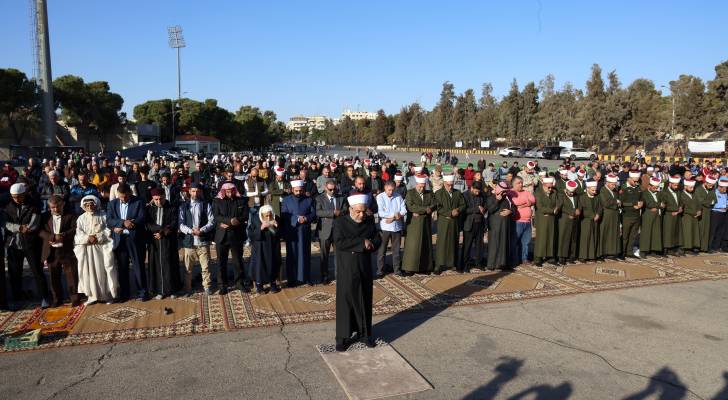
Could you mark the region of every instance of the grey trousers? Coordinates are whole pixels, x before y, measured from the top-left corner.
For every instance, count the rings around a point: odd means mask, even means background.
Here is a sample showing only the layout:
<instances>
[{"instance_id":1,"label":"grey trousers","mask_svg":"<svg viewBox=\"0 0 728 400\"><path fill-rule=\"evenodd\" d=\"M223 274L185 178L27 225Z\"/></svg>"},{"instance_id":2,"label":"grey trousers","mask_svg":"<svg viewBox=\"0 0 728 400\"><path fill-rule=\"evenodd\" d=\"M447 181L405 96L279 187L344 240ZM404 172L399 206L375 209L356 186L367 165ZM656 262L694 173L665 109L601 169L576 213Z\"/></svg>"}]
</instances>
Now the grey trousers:
<instances>
[{"instance_id":1,"label":"grey trousers","mask_svg":"<svg viewBox=\"0 0 728 400\"><path fill-rule=\"evenodd\" d=\"M392 264L394 272L397 273L401 271L400 252L402 232L394 232L381 230L382 243L378 250L377 259L377 274L384 274L385 257L388 244L391 238L392 248Z\"/></svg>"}]
</instances>

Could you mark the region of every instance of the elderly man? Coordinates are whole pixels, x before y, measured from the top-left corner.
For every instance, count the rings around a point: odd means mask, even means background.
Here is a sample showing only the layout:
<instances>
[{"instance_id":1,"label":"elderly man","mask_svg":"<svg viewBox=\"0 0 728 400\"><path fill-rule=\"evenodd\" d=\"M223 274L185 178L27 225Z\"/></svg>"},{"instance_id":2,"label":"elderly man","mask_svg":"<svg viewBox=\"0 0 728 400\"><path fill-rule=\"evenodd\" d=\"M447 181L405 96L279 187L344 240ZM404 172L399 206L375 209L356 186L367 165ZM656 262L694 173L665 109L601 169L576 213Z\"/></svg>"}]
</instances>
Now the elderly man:
<instances>
[{"instance_id":1,"label":"elderly man","mask_svg":"<svg viewBox=\"0 0 728 400\"><path fill-rule=\"evenodd\" d=\"M285 198L281 206L281 212L286 248L286 260L287 282L288 287L294 287L304 283L312 285L310 270L311 256L311 224L316 217L315 207L313 198L305 196L305 182L301 180L295 180L291 182L293 195Z\"/></svg>"},{"instance_id":2,"label":"elderly man","mask_svg":"<svg viewBox=\"0 0 728 400\"><path fill-rule=\"evenodd\" d=\"M145 209L144 204L131 194L131 188L124 183L117 188L118 198L110 202L107 207L106 223L111 231L111 235L113 242L113 251L118 270L118 278L120 289L120 300L125 301L131 297L130 267L133 275L137 298L143 301L149 300L147 288L146 268L143 268L145 248L144 243L144 235Z\"/></svg>"},{"instance_id":3,"label":"elderly man","mask_svg":"<svg viewBox=\"0 0 728 400\"><path fill-rule=\"evenodd\" d=\"M565 189L560 199L560 217L558 220L558 247L557 251L560 263L565 265L570 262L575 262L577 257L577 250L579 235L581 208L576 192L578 188L578 184L573 180L566 181Z\"/></svg>"},{"instance_id":4,"label":"elderly man","mask_svg":"<svg viewBox=\"0 0 728 400\"><path fill-rule=\"evenodd\" d=\"M415 188L409 190L405 199L405 206L408 211L407 222L407 238L405 245L402 267L404 271L410 275L416 273L430 273L433 268L432 241L432 219L431 215L435 208L435 202L433 194L425 189L427 180L427 176L423 174L416 175L416 184Z\"/></svg>"},{"instance_id":5,"label":"elderly man","mask_svg":"<svg viewBox=\"0 0 728 400\"><path fill-rule=\"evenodd\" d=\"M258 175L259 171L257 167L253 167L249 172L248 178L244 182L245 193L248 200L249 217L248 222L249 225L251 220L258 217L258 211L261 206L264 205L265 200L269 193L268 186L264 179L260 178Z\"/></svg>"},{"instance_id":6,"label":"elderly man","mask_svg":"<svg viewBox=\"0 0 728 400\"><path fill-rule=\"evenodd\" d=\"M337 260L336 311L336 351L345 351L353 340L359 340L369 347L375 347L372 335L373 285L371 261L371 254L377 250L381 243L381 238L372 219L366 216L367 195L357 193L348 197L349 208L347 217L339 218L334 222L334 236ZM352 339L354 332L357 336Z\"/></svg>"},{"instance_id":7,"label":"elderly man","mask_svg":"<svg viewBox=\"0 0 728 400\"><path fill-rule=\"evenodd\" d=\"M606 258L614 260L622 257L622 242L619 230L619 220L621 204L617 190L619 179L617 175L609 173L606 178L606 184L601 190L599 194L599 200L603 208L600 229L600 256Z\"/></svg>"},{"instance_id":8,"label":"elderly man","mask_svg":"<svg viewBox=\"0 0 728 400\"><path fill-rule=\"evenodd\" d=\"M698 254L701 246L700 239L700 228L699 223L702 216L702 206L699 200L695 195L695 191L696 181L692 179L685 179L683 183L684 188L679 194L679 199L683 206L684 210L680 225L681 225L681 244L684 252L690 252L695 255Z\"/></svg>"},{"instance_id":9,"label":"elderly man","mask_svg":"<svg viewBox=\"0 0 728 400\"><path fill-rule=\"evenodd\" d=\"M204 198L202 189L198 183L192 183L189 189L189 199L180 206L178 218L180 231L183 235L182 242L185 269L184 278L184 289L189 296L192 292L192 273L195 262L199 262L201 268L203 289L207 295L211 295L211 276L209 268L210 253L209 248L211 238L215 225L211 204Z\"/></svg>"},{"instance_id":10,"label":"elderly man","mask_svg":"<svg viewBox=\"0 0 728 400\"><path fill-rule=\"evenodd\" d=\"M41 265L40 258L38 235L41 219L37 209L27 201L27 189L25 183L15 183L10 188L10 193L12 200L5 208L6 221L5 227L6 246L10 284L14 299L18 301L23 299L22 277L23 261L27 260L35 281L37 294L41 299L41 306L46 309L49 305L47 281Z\"/></svg>"},{"instance_id":11,"label":"elderly man","mask_svg":"<svg viewBox=\"0 0 728 400\"><path fill-rule=\"evenodd\" d=\"M48 182L39 188L42 210L44 212L48 210L48 202L50 197L54 195L60 196L65 206L70 194L70 187L62 179L60 173L56 170L51 170L48 174Z\"/></svg>"},{"instance_id":12,"label":"elderly man","mask_svg":"<svg viewBox=\"0 0 728 400\"><path fill-rule=\"evenodd\" d=\"M556 251L557 227L556 217L559 213L559 201L557 193L553 189L555 179L550 176L546 176L541 179L540 188L535 191L535 224L537 231L534 249L534 265L538 267L542 266L544 261L550 259L554 259L554 263L559 263L556 260L557 255Z\"/></svg>"},{"instance_id":13,"label":"elderly man","mask_svg":"<svg viewBox=\"0 0 728 400\"><path fill-rule=\"evenodd\" d=\"M378 251L377 262L377 279L383 278L385 274L385 257L388 244L391 240L392 254L392 262L393 272L398 275L403 276L407 275L401 270L400 257L400 251L402 232L404 225L404 221L407 211L404 200L399 194L395 192L395 184L391 181L387 181L384 185L384 192L379 194L376 198L378 211L379 221L381 230L382 244Z\"/></svg>"},{"instance_id":14,"label":"elderly man","mask_svg":"<svg viewBox=\"0 0 728 400\"><path fill-rule=\"evenodd\" d=\"M482 193L483 187L483 182L475 181L470 189L463 194L466 206L463 228L463 241L462 252L459 258L460 263L458 271L462 271L469 270L468 265L480 267L483 255L483 242L485 227L485 216L486 209L485 198ZM471 254L474 250L475 255L471 263Z\"/></svg>"},{"instance_id":15,"label":"elderly man","mask_svg":"<svg viewBox=\"0 0 728 400\"><path fill-rule=\"evenodd\" d=\"M656 256L661 256L663 251L662 238L662 222L665 204L661 201L661 197L659 192L659 188L662 183L660 179L656 177L650 177L649 182L648 189L641 192L641 200L644 206L644 211L641 218L640 245L640 258L646 258L650 253Z\"/></svg>"},{"instance_id":16,"label":"elderly man","mask_svg":"<svg viewBox=\"0 0 728 400\"><path fill-rule=\"evenodd\" d=\"M73 307L80 304L77 292L78 279L76 259L74 253L74 239L76 224L76 216L64 209L64 202L62 196L54 194L48 200L49 212L43 214L41 220L41 228L39 234L43 242L41 256L42 262L49 268L51 284L51 291L54 308L63 304L64 296L60 276L65 275L66 286Z\"/></svg>"},{"instance_id":17,"label":"elderly man","mask_svg":"<svg viewBox=\"0 0 728 400\"><path fill-rule=\"evenodd\" d=\"M324 192L316 198L316 215L318 220L317 227L319 235L320 253L320 270L322 283L326 285L330 283L329 272L329 259L331 247L333 246L333 226L335 219L342 215L343 198L339 197L336 192L336 183L333 179L329 178L324 187Z\"/></svg>"}]
</instances>

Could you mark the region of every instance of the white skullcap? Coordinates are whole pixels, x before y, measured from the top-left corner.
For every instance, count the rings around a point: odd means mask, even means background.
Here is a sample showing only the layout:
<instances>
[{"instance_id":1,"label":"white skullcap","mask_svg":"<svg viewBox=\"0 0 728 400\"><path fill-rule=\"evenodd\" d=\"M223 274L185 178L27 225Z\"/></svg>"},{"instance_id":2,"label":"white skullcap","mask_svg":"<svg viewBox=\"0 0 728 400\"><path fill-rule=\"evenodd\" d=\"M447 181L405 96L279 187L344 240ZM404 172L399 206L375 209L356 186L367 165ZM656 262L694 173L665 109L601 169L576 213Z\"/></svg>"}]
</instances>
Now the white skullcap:
<instances>
[{"instance_id":1,"label":"white skullcap","mask_svg":"<svg viewBox=\"0 0 728 400\"><path fill-rule=\"evenodd\" d=\"M684 186L689 187L694 187L696 183L696 181L692 180L685 180L684 182Z\"/></svg>"},{"instance_id":2,"label":"white skullcap","mask_svg":"<svg viewBox=\"0 0 728 400\"><path fill-rule=\"evenodd\" d=\"M681 178L679 176L675 175L676 176L671 176L669 179L669 183L680 183Z\"/></svg>"},{"instance_id":3,"label":"white skullcap","mask_svg":"<svg viewBox=\"0 0 728 400\"><path fill-rule=\"evenodd\" d=\"M651 167L647 167L647 172L649 173L654 172L654 167L649 166Z\"/></svg>"},{"instance_id":4,"label":"white skullcap","mask_svg":"<svg viewBox=\"0 0 728 400\"><path fill-rule=\"evenodd\" d=\"M714 184L718 181L717 180L715 177L711 176L706 176L705 178L705 182L709 184Z\"/></svg>"},{"instance_id":5,"label":"white skullcap","mask_svg":"<svg viewBox=\"0 0 728 400\"><path fill-rule=\"evenodd\" d=\"M546 171L539 171L538 175L541 177L547 176L545 175L547 174Z\"/></svg>"},{"instance_id":6,"label":"white skullcap","mask_svg":"<svg viewBox=\"0 0 728 400\"><path fill-rule=\"evenodd\" d=\"M403 176L400 174L395 174L394 176L394 180L396 181L400 181L403 180Z\"/></svg>"},{"instance_id":7,"label":"white skullcap","mask_svg":"<svg viewBox=\"0 0 728 400\"><path fill-rule=\"evenodd\" d=\"M369 197L365 194L356 194L349 196L347 199L350 206L353 206L359 204L366 204L367 202L367 197Z\"/></svg>"},{"instance_id":8,"label":"white skullcap","mask_svg":"<svg viewBox=\"0 0 728 400\"><path fill-rule=\"evenodd\" d=\"M649 182L650 184L650 185L658 187L656 186L658 186L662 183L660 178L655 177L651 177Z\"/></svg>"},{"instance_id":9,"label":"white skullcap","mask_svg":"<svg viewBox=\"0 0 728 400\"><path fill-rule=\"evenodd\" d=\"M285 171L285 169L281 168L277 168L275 169L275 173L277 176L281 176L284 175Z\"/></svg>"},{"instance_id":10,"label":"white skullcap","mask_svg":"<svg viewBox=\"0 0 728 400\"><path fill-rule=\"evenodd\" d=\"M305 183L303 180L294 180L290 182L292 187L303 187Z\"/></svg>"},{"instance_id":11,"label":"white skullcap","mask_svg":"<svg viewBox=\"0 0 728 400\"><path fill-rule=\"evenodd\" d=\"M606 182L611 183L618 183L619 180L617 175L612 174L608 174L606 178Z\"/></svg>"},{"instance_id":12,"label":"white skullcap","mask_svg":"<svg viewBox=\"0 0 728 400\"><path fill-rule=\"evenodd\" d=\"M560 169L559 172L559 174L564 176L569 174L568 173L569 171L565 169Z\"/></svg>"},{"instance_id":13,"label":"white skullcap","mask_svg":"<svg viewBox=\"0 0 728 400\"><path fill-rule=\"evenodd\" d=\"M454 182L455 178L455 175L453 174L449 174L447 175L443 175L443 181L446 182L450 183Z\"/></svg>"},{"instance_id":14,"label":"white skullcap","mask_svg":"<svg viewBox=\"0 0 728 400\"><path fill-rule=\"evenodd\" d=\"M415 180L417 184L422 184L426 183L427 179L427 176L422 174L415 176Z\"/></svg>"},{"instance_id":15,"label":"white skullcap","mask_svg":"<svg viewBox=\"0 0 728 400\"><path fill-rule=\"evenodd\" d=\"M728 187L728 180L719 180L718 185L719 183L719 187Z\"/></svg>"},{"instance_id":16,"label":"white skullcap","mask_svg":"<svg viewBox=\"0 0 728 400\"><path fill-rule=\"evenodd\" d=\"M553 177L544 177L542 181L543 181L544 184L552 184L556 181L555 180Z\"/></svg>"},{"instance_id":17,"label":"white skullcap","mask_svg":"<svg viewBox=\"0 0 728 400\"><path fill-rule=\"evenodd\" d=\"M586 182L586 187L589 188L596 188L598 186L598 182L594 181L590 181Z\"/></svg>"},{"instance_id":18,"label":"white skullcap","mask_svg":"<svg viewBox=\"0 0 728 400\"><path fill-rule=\"evenodd\" d=\"M420 166L415 166L414 168L414 172L416 173L420 173L421 172L423 168Z\"/></svg>"},{"instance_id":19,"label":"white skullcap","mask_svg":"<svg viewBox=\"0 0 728 400\"><path fill-rule=\"evenodd\" d=\"M16 183L10 186L10 193L11 195L15 195L24 194L26 191L26 185L23 183Z\"/></svg>"},{"instance_id":20,"label":"white skullcap","mask_svg":"<svg viewBox=\"0 0 728 400\"><path fill-rule=\"evenodd\" d=\"M569 192L573 192L574 191L578 188L578 184L573 180L569 180L571 181L566 182L566 188Z\"/></svg>"},{"instance_id":21,"label":"white skullcap","mask_svg":"<svg viewBox=\"0 0 728 400\"><path fill-rule=\"evenodd\" d=\"M639 179L641 175L642 174L638 171L631 171L633 172L629 172L629 177L635 179Z\"/></svg>"}]
</instances>

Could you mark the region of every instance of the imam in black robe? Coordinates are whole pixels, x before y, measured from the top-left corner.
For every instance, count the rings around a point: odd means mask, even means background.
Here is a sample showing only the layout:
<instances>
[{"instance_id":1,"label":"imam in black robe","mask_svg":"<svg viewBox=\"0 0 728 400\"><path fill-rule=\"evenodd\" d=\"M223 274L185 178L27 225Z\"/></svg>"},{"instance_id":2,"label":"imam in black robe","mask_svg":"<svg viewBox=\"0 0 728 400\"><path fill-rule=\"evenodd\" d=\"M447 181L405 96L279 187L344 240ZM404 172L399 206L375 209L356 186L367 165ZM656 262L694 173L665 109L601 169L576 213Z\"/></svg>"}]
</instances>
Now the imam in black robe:
<instances>
[{"instance_id":1,"label":"imam in black robe","mask_svg":"<svg viewBox=\"0 0 728 400\"><path fill-rule=\"evenodd\" d=\"M514 223L512 219L513 215L514 207L506 192L503 192L502 197L499 201L494 194L489 195L486 199L487 210L489 215L488 220L489 227L488 240L487 268L491 270L498 268L508 268L512 267L510 258L511 246L511 237ZM506 216L501 216L500 211L508 210L512 212Z\"/></svg>"},{"instance_id":2,"label":"imam in black robe","mask_svg":"<svg viewBox=\"0 0 728 400\"><path fill-rule=\"evenodd\" d=\"M153 203L147 207L147 215L146 228L149 233L148 246L148 257L149 273L147 274L149 291L154 294L165 296L173 294L178 290L180 285L178 248L177 243L178 220L177 209L165 200L162 208L162 224L157 224L158 207ZM161 240L153 237L153 233L162 233ZM165 234L165 227L168 232Z\"/></svg>"},{"instance_id":3,"label":"imam in black robe","mask_svg":"<svg viewBox=\"0 0 728 400\"><path fill-rule=\"evenodd\" d=\"M248 228L248 237L251 241L252 249L250 260L250 265L252 276L258 286L268 283L274 284L278 278L278 273L282 265L280 238L280 222L277 216L278 228L271 227L261 230L262 223L259 217L253 217Z\"/></svg>"},{"instance_id":4,"label":"imam in black robe","mask_svg":"<svg viewBox=\"0 0 728 400\"><path fill-rule=\"evenodd\" d=\"M334 220L333 234L336 251L336 268L337 272L336 293L336 338L337 344L345 344L355 331L360 339L370 339L372 334L373 282L373 274L371 262L371 256L381 244L381 238L372 219L367 217L362 223L357 223L349 215ZM366 250L363 245L366 238L374 245L372 249Z\"/></svg>"}]
</instances>

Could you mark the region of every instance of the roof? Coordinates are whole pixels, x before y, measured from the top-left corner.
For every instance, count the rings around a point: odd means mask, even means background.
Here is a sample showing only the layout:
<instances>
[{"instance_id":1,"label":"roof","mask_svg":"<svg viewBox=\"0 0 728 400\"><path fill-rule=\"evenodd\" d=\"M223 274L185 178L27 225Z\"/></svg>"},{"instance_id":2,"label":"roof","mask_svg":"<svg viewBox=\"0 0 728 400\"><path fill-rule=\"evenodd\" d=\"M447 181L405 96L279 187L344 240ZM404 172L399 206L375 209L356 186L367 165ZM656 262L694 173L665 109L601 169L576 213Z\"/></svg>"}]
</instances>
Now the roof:
<instances>
[{"instance_id":1,"label":"roof","mask_svg":"<svg viewBox=\"0 0 728 400\"><path fill-rule=\"evenodd\" d=\"M211 136L192 134L187 134L183 135L176 136L175 142L195 141L204 142L221 142L218 138Z\"/></svg>"}]
</instances>

